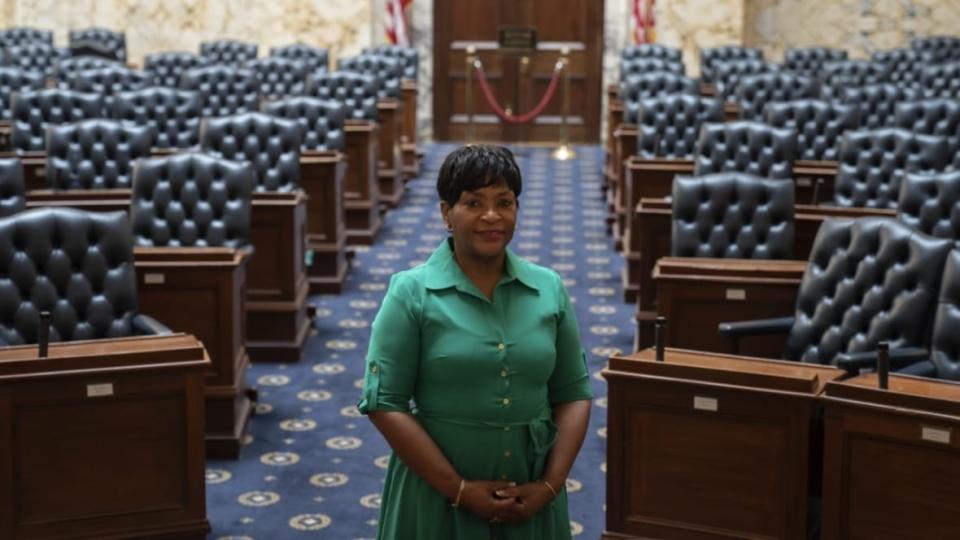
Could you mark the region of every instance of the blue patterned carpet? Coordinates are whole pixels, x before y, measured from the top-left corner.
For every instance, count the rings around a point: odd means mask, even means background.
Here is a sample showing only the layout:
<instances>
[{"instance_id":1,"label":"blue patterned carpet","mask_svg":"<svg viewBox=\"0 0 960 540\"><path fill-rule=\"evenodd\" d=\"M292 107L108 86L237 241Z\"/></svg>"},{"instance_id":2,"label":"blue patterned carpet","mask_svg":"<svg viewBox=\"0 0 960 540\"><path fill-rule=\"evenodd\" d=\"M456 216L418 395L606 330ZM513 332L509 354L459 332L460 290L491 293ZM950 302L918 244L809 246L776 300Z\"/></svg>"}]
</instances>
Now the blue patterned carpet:
<instances>
[{"instance_id":1,"label":"blue patterned carpet","mask_svg":"<svg viewBox=\"0 0 960 540\"><path fill-rule=\"evenodd\" d=\"M325 538L343 540L375 538L380 495L389 449L372 425L356 411L369 328L391 274L424 261L444 237L435 188L436 173L452 145L428 146L421 177L410 182L400 208L390 212L375 245L356 254L343 295L311 298L318 309L315 332L308 341L304 360L294 365L254 365L247 377L260 391L260 401L240 461L210 461L207 466L207 499L213 539L274 539ZM606 423L606 384L598 375L610 353L631 348L633 333L631 318L633 307L622 303L619 273L623 262L604 230L605 209L600 190L602 150L597 146L578 147L575 161L552 162L548 149L517 148L524 179L518 228L511 247L521 256L560 272L574 301L596 397L587 440L567 483L574 538L598 539L604 524Z\"/></svg>"}]
</instances>

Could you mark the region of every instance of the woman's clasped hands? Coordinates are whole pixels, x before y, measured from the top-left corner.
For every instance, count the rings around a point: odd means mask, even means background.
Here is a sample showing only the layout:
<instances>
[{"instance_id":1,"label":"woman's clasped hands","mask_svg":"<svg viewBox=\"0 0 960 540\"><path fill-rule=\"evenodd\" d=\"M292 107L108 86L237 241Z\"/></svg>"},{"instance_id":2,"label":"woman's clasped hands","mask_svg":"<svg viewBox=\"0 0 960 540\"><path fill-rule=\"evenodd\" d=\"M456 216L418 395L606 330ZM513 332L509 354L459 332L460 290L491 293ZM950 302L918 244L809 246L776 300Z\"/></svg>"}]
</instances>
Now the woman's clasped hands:
<instances>
[{"instance_id":1,"label":"woman's clasped hands","mask_svg":"<svg viewBox=\"0 0 960 540\"><path fill-rule=\"evenodd\" d=\"M530 482L518 485L513 482L489 481L465 481L460 504L483 519L493 523L519 523L529 519L554 498L554 494L550 488L542 482Z\"/></svg>"}]
</instances>

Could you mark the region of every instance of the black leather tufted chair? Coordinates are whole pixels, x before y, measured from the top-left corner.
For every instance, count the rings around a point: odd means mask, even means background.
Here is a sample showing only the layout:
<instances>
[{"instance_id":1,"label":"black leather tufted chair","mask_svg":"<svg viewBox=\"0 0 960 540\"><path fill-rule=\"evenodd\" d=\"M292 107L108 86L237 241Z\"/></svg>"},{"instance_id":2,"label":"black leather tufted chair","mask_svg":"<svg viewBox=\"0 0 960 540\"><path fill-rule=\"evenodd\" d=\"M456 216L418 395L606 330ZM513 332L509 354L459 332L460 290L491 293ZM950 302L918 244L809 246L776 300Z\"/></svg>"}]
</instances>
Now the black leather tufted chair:
<instances>
[{"instance_id":1,"label":"black leather tufted chair","mask_svg":"<svg viewBox=\"0 0 960 540\"><path fill-rule=\"evenodd\" d=\"M11 100L11 111L13 126L11 139L13 147L19 151L40 151L45 149L47 127L51 124L63 124L93 118L99 118L102 114L102 98L95 94L86 94L62 89L46 89L34 91L25 91L14 95Z\"/></svg>"},{"instance_id":2,"label":"black leather tufted chair","mask_svg":"<svg viewBox=\"0 0 960 540\"><path fill-rule=\"evenodd\" d=\"M53 35L52 31L45 30L29 27L12 27L0 31L0 48L19 46L24 44L33 43L42 43L53 46Z\"/></svg>"},{"instance_id":3,"label":"black leather tufted chair","mask_svg":"<svg viewBox=\"0 0 960 540\"><path fill-rule=\"evenodd\" d=\"M848 59L848 54L846 50L835 49L823 47L807 47L803 48L788 49L785 53L784 69L795 74L807 77L817 78L821 69L824 64L831 62L843 61Z\"/></svg>"},{"instance_id":4,"label":"black leather tufted chair","mask_svg":"<svg viewBox=\"0 0 960 540\"><path fill-rule=\"evenodd\" d=\"M833 161L837 159L837 143L844 132L858 128L858 109L854 106L831 102L815 100L796 100L787 102L771 102L766 105L764 115L765 122L773 127L795 131L798 137L797 159L819 161Z\"/></svg>"},{"instance_id":5,"label":"black leather tufted chair","mask_svg":"<svg viewBox=\"0 0 960 540\"><path fill-rule=\"evenodd\" d=\"M241 69L220 65L190 69L183 74L180 85L182 89L197 91L201 99L203 117L217 117L253 111L257 110L259 105L259 85L255 72L247 69Z\"/></svg>"},{"instance_id":6,"label":"black leather tufted chair","mask_svg":"<svg viewBox=\"0 0 960 540\"><path fill-rule=\"evenodd\" d=\"M127 337L137 335L169 333L169 329L147 316L138 314L136 282L130 225L125 212L98 213L66 208L38 208L0 219L0 346L37 343L40 311L49 311L51 315L49 338L51 342Z\"/></svg>"},{"instance_id":7,"label":"black leather tufted chair","mask_svg":"<svg viewBox=\"0 0 960 540\"><path fill-rule=\"evenodd\" d=\"M644 99L639 102L637 149L637 155L646 158L660 157L679 158L688 158L693 156L699 132L703 124L723 121L725 117L722 100L679 94L653 97Z\"/></svg>"},{"instance_id":8,"label":"black leather tufted chair","mask_svg":"<svg viewBox=\"0 0 960 540\"><path fill-rule=\"evenodd\" d=\"M941 136L947 138L951 146L951 152L960 152L960 97L956 100L940 99L931 99L897 103L895 110L895 126L920 134Z\"/></svg>"},{"instance_id":9,"label":"black leather tufted chair","mask_svg":"<svg viewBox=\"0 0 960 540\"><path fill-rule=\"evenodd\" d=\"M342 71L314 74L308 77L306 92L308 96L329 100L339 101L347 106L349 118L376 121L378 113L377 108L379 89L379 82L373 75Z\"/></svg>"},{"instance_id":10,"label":"black leather tufted chair","mask_svg":"<svg viewBox=\"0 0 960 540\"><path fill-rule=\"evenodd\" d=\"M4 64L46 76L50 76L54 74L56 64L64 57L64 52L48 44L40 42L29 42L16 46L12 46L3 50Z\"/></svg>"},{"instance_id":11,"label":"black leather tufted chair","mask_svg":"<svg viewBox=\"0 0 960 540\"><path fill-rule=\"evenodd\" d=\"M913 38L910 43L911 48L931 55L938 62L953 62L960 61L960 37L954 36L928 36Z\"/></svg>"},{"instance_id":12,"label":"black leather tufted chair","mask_svg":"<svg viewBox=\"0 0 960 540\"><path fill-rule=\"evenodd\" d=\"M705 83L716 83L715 65L719 62L735 60L752 60L763 61L762 51L759 49L740 46L721 46L717 47L700 48L700 58L701 80Z\"/></svg>"},{"instance_id":13,"label":"black leather tufted chair","mask_svg":"<svg viewBox=\"0 0 960 540\"><path fill-rule=\"evenodd\" d=\"M341 58L338 63L338 69L370 74L379 80L378 95L379 99L388 98L399 98L403 73L403 66L401 62L395 59L377 55L361 55L355 57Z\"/></svg>"},{"instance_id":14,"label":"black leather tufted chair","mask_svg":"<svg viewBox=\"0 0 960 540\"><path fill-rule=\"evenodd\" d=\"M100 94L104 99L104 108L108 111L112 109L113 99L114 94L121 92L141 89L149 85L149 77L141 71L137 71L117 66L103 68L80 71L74 74L69 81L70 88L80 92Z\"/></svg>"},{"instance_id":15,"label":"black leather tufted chair","mask_svg":"<svg viewBox=\"0 0 960 540\"><path fill-rule=\"evenodd\" d=\"M149 74L153 85L177 88L183 73L191 69L208 66L211 62L206 58L192 53L182 52L168 52L146 55L144 65L144 71Z\"/></svg>"},{"instance_id":16,"label":"black leather tufted chair","mask_svg":"<svg viewBox=\"0 0 960 540\"><path fill-rule=\"evenodd\" d=\"M306 65L298 61L275 57L254 60L247 64L247 68L255 71L259 84L259 94L264 97L273 96L278 97L303 94L307 74Z\"/></svg>"},{"instance_id":17,"label":"black leather tufted chair","mask_svg":"<svg viewBox=\"0 0 960 540\"><path fill-rule=\"evenodd\" d=\"M926 236L893 219L883 218L863 218L858 220L828 219L820 226L799 291L794 317L720 324L720 333L735 339L748 335L779 333L789 333L784 359L825 364L842 362L844 356L876 350L878 343L888 341L894 354L897 349L923 346L929 335L929 328L945 259L953 244L949 241Z\"/></svg>"},{"instance_id":18,"label":"black leather tufted chair","mask_svg":"<svg viewBox=\"0 0 960 540\"><path fill-rule=\"evenodd\" d=\"M70 31L68 36L71 48L82 42L88 42L97 44L112 52L117 61L125 64L127 61L127 56L125 34L122 32L117 32L103 28L92 27L86 29Z\"/></svg>"},{"instance_id":19,"label":"black leather tufted chair","mask_svg":"<svg viewBox=\"0 0 960 540\"><path fill-rule=\"evenodd\" d=\"M11 96L14 93L26 90L38 90L44 87L44 78L42 74L13 67L6 67L0 66L0 119L7 120L11 119L11 112L9 108Z\"/></svg>"},{"instance_id":20,"label":"black leather tufted chair","mask_svg":"<svg viewBox=\"0 0 960 540\"><path fill-rule=\"evenodd\" d=\"M258 52L258 45L254 43L250 43L234 40L217 40L213 41L200 43L200 55L208 59L213 64L219 64L239 67L257 58Z\"/></svg>"},{"instance_id":21,"label":"black leather tufted chair","mask_svg":"<svg viewBox=\"0 0 960 540\"><path fill-rule=\"evenodd\" d=\"M328 50L324 48L313 47L302 43L297 43L292 45L271 48L269 53L271 57L276 57L299 61L306 65L308 73L314 73L318 71L324 71L328 70L329 62Z\"/></svg>"},{"instance_id":22,"label":"black leather tufted chair","mask_svg":"<svg viewBox=\"0 0 960 540\"><path fill-rule=\"evenodd\" d=\"M398 60L403 66L402 78L415 81L417 80L418 74L419 57L415 48L395 45L379 45L372 47L368 47L363 50L363 54L372 54L384 56Z\"/></svg>"},{"instance_id":23,"label":"black leather tufted chair","mask_svg":"<svg viewBox=\"0 0 960 540\"><path fill-rule=\"evenodd\" d=\"M123 68L124 66L116 61L94 56L68 57L58 61L55 67L55 76L58 80L60 88L70 88L69 82L74 78L77 73L84 71L106 68L115 67Z\"/></svg>"},{"instance_id":24,"label":"black leather tufted chair","mask_svg":"<svg viewBox=\"0 0 960 540\"><path fill-rule=\"evenodd\" d=\"M135 168L131 201L131 222L136 245L167 247L219 247L242 248L249 246L251 223L251 199L255 182L254 170L249 163L232 161L201 153L189 152L166 157L139 160Z\"/></svg>"},{"instance_id":25,"label":"black leather tufted chair","mask_svg":"<svg viewBox=\"0 0 960 540\"><path fill-rule=\"evenodd\" d=\"M22 165L19 158L0 158L0 218L8 216L19 212L25 209L25 188Z\"/></svg>"},{"instance_id":26,"label":"black leather tufted chair","mask_svg":"<svg viewBox=\"0 0 960 540\"><path fill-rule=\"evenodd\" d=\"M921 70L925 65L935 62L931 53L922 53L913 49L893 49L882 51L875 51L871 56L871 62L886 65L889 71L889 82L903 87L914 88L920 85Z\"/></svg>"},{"instance_id":27,"label":"black leather tufted chair","mask_svg":"<svg viewBox=\"0 0 960 540\"><path fill-rule=\"evenodd\" d=\"M788 259L793 256L794 236L794 186L789 182L760 178L749 174L733 172L693 177L676 177L672 191L672 255L682 257L738 258L745 259Z\"/></svg>"},{"instance_id":28,"label":"black leather tufted chair","mask_svg":"<svg viewBox=\"0 0 960 540\"><path fill-rule=\"evenodd\" d=\"M199 127L201 115L201 107L199 93L190 91L163 87L152 87L134 91L118 93L113 99L112 118L140 125L149 126L154 130L155 136L153 147L158 148L186 148L199 145Z\"/></svg>"},{"instance_id":29,"label":"black leather tufted chair","mask_svg":"<svg viewBox=\"0 0 960 540\"><path fill-rule=\"evenodd\" d=\"M154 133L150 126L140 126L112 120L93 119L70 124L49 126L47 137L47 155L46 172L48 185L56 190L130 188L134 162L139 158L150 156Z\"/></svg>"},{"instance_id":30,"label":"black leather tufted chair","mask_svg":"<svg viewBox=\"0 0 960 540\"><path fill-rule=\"evenodd\" d=\"M742 77L738 86L736 99L739 104L739 113L741 119L762 121L765 106L771 102L783 102L817 97L818 87L815 79L786 72L779 73L764 73Z\"/></svg>"},{"instance_id":31,"label":"black leather tufted chair","mask_svg":"<svg viewBox=\"0 0 960 540\"><path fill-rule=\"evenodd\" d=\"M915 374L933 376L940 379L960 381L960 251L954 250L948 256L944 268L942 281L934 316L933 331L929 364L932 364L926 373L922 364L919 370L915 368L907 369Z\"/></svg>"},{"instance_id":32,"label":"black leather tufted chair","mask_svg":"<svg viewBox=\"0 0 960 540\"><path fill-rule=\"evenodd\" d=\"M858 107L859 125L860 129L876 129L884 127L892 127L895 123L894 111L897 104L918 99L920 96L918 92L908 87L886 83L856 87L845 88L841 94L842 102Z\"/></svg>"},{"instance_id":33,"label":"black leather tufted chair","mask_svg":"<svg viewBox=\"0 0 960 540\"><path fill-rule=\"evenodd\" d=\"M298 96L264 104L264 112L271 115L297 121L300 126L303 136L301 148L308 150L336 150L343 151L345 147L345 141L344 122L348 115L347 106L340 102L302 96Z\"/></svg>"},{"instance_id":34,"label":"black leather tufted chair","mask_svg":"<svg viewBox=\"0 0 960 540\"><path fill-rule=\"evenodd\" d=\"M636 58L622 60L620 64L620 81L622 82L629 77L635 75L641 75L655 73L666 73L681 76L685 76L685 65L657 58L649 58L641 57Z\"/></svg>"},{"instance_id":35,"label":"black leather tufted chair","mask_svg":"<svg viewBox=\"0 0 960 540\"><path fill-rule=\"evenodd\" d=\"M621 82L619 95L625 109L624 122L630 124L636 123L640 102L644 99L666 95L684 94L694 96L698 96L700 92L699 83L694 79L668 72L650 72L642 74L629 76Z\"/></svg>"},{"instance_id":36,"label":"black leather tufted chair","mask_svg":"<svg viewBox=\"0 0 960 540\"><path fill-rule=\"evenodd\" d=\"M641 44L631 45L624 47L621 51L621 60L630 60L638 58L652 58L683 65L681 49L669 47L659 44L643 43Z\"/></svg>"},{"instance_id":37,"label":"black leather tufted chair","mask_svg":"<svg viewBox=\"0 0 960 540\"><path fill-rule=\"evenodd\" d=\"M301 128L298 122L259 113L249 113L229 117L203 119L201 130L201 149L226 159L243 160L251 163L256 173L257 182L255 192L274 191L289 192L298 189L300 173L300 150L302 138Z\"/></svg>"},{"instance_id":38,"label":"black leather tufted chair","mask_svg":"<svg viewBox=\"0 0 960 540\"><path fill-rule=\"evenodd\" d=\"M960 94L960 61L950 63L928 66L922 70L921 77L921 87L925 97L932 98L957 99Z\"/></svg>"},{"instance_id":39,"label":"black leather tufted chair","mask_svg":"<svg viewBox=\"0 0 960 540\"><path fill-rule=\"evenodd\" d=\"M949 239L955 242L960 241L960 170L933 174L905 174L900 187L897 215L900 221L919 231L934 237Z\"/></svg>"},{"instance_id":40,"label":"black leather tufted chair","mask_svg":"<svg viewBox=\"0 0 960 540\"><path fill-rule=\"evenodd\" d=\"M716 87L717 94L727 101L735 101L741 78L753 75L775 73L780 69L777 65L753 59L721 61L713 63L713 81Z\"/></svg>"},{"instance_id":41,"label":"black leather tufted chair","mask_svg":"<svg viewBox=\"0 0 960 540\"><path fill-rule=\"evenodd\" d=\"M859 87L887 82L890 74L890 66L862 60L847 60L828 63L823 66L820 73L821 91L821 97L825 99L838 99L846 88Z\"/></svg>"},{"instance_id":42,"label":"black leather tufted chair","mask_svg":"<svg viewBox=\"0 0 960 540\"><path fill-rule=\"evenodd\" d=\"M763 123L743 121L721 124L705 124L701 129L696 148L695 175L724 172L744 172L765 178L788 179L792 177L792 163L795 158L797 145L797 135L793 131L774 128Z\"/></svg>"},{"instance_id":43,"label":"black leather tufted chair","mask_svg":"<svg viewBox=\"0 0 960 540\"><path fill-rule=\"evenodd\" d=\"M947 140L941 137L917 135L905 130L892 128L869 131L852 131L845 134L841 140L839 150L834 202L841 206L881 208L896 208L901 184L904 174L912 172L940 171L946 167L949 156Z\"/></svg>"}]
</instances>

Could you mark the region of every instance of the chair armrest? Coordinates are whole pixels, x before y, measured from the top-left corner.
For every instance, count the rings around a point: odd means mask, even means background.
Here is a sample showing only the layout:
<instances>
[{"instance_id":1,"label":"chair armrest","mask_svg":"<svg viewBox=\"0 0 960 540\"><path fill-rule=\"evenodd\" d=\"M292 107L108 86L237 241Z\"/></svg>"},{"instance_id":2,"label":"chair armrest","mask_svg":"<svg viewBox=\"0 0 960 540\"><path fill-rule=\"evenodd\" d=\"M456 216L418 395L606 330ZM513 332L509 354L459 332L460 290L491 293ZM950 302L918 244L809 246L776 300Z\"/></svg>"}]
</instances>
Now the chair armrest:
<instances>
[{"instance_id":1,"label":"chair armrest","mask_svg":"<svg viewBox=\"0 0 960 540\"><path fill-rule=\"evenodd\" d=\"M878 359L877 350L851 353L844 353L837 355L834 361L836 366L852 374L858 373L863 368L876 368ZM896 371L916 363L929 360L930 353L927 349L916 347L903 347L889 350L890 370Z\"/></svg>"},{"instance_id":2,"label":"chair armrest","mask_svg":"<svg viewBox=\"0 0 960 540\"><path fill-rule=\"evenodd\" d=\"M155 319L145 314L139 314L133 317L133 326L134 330L137 335L161 335L173 333L171 329Z\"/></svg>"},{"instance_id":3,"label":"chair armrest","mask_svg":"<svg viewBox=\"0 0 960 540\"><path fill-rule=\"evenodd\" d=\"M794 322L794 317L783 317L781 318L759 319L755 320L735 322L726 322L718 324L718 332L722 335L729 338L737 338L747 336L756 335L779 334L788 333L792 327Z\"/></svg>"}]
</instances>

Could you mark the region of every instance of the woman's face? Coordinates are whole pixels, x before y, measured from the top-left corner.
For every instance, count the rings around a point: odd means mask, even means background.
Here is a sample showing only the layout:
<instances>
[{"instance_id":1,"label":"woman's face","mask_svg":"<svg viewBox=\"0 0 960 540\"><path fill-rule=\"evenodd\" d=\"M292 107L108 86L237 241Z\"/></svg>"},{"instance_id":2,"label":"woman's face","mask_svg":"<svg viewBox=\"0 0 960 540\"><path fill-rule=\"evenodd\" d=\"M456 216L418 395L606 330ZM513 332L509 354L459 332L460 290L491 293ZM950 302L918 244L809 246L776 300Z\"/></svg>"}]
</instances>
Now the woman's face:
<instances>
[{"instance_id":1,"label":"woman's face","mask_svg":"<svg viewBox=\"0 0 960 540\"><path fill-rule=\"evenodd\" d=\"M445 222L451 230L458 256L465 256L480 260L490 260L501 256L512 238L516 224L518 205L516 195L504 182L472 191L463 191L456 203L451 206L443 200L441 204L441 210Z\"/></svg>"}]
</instances>

